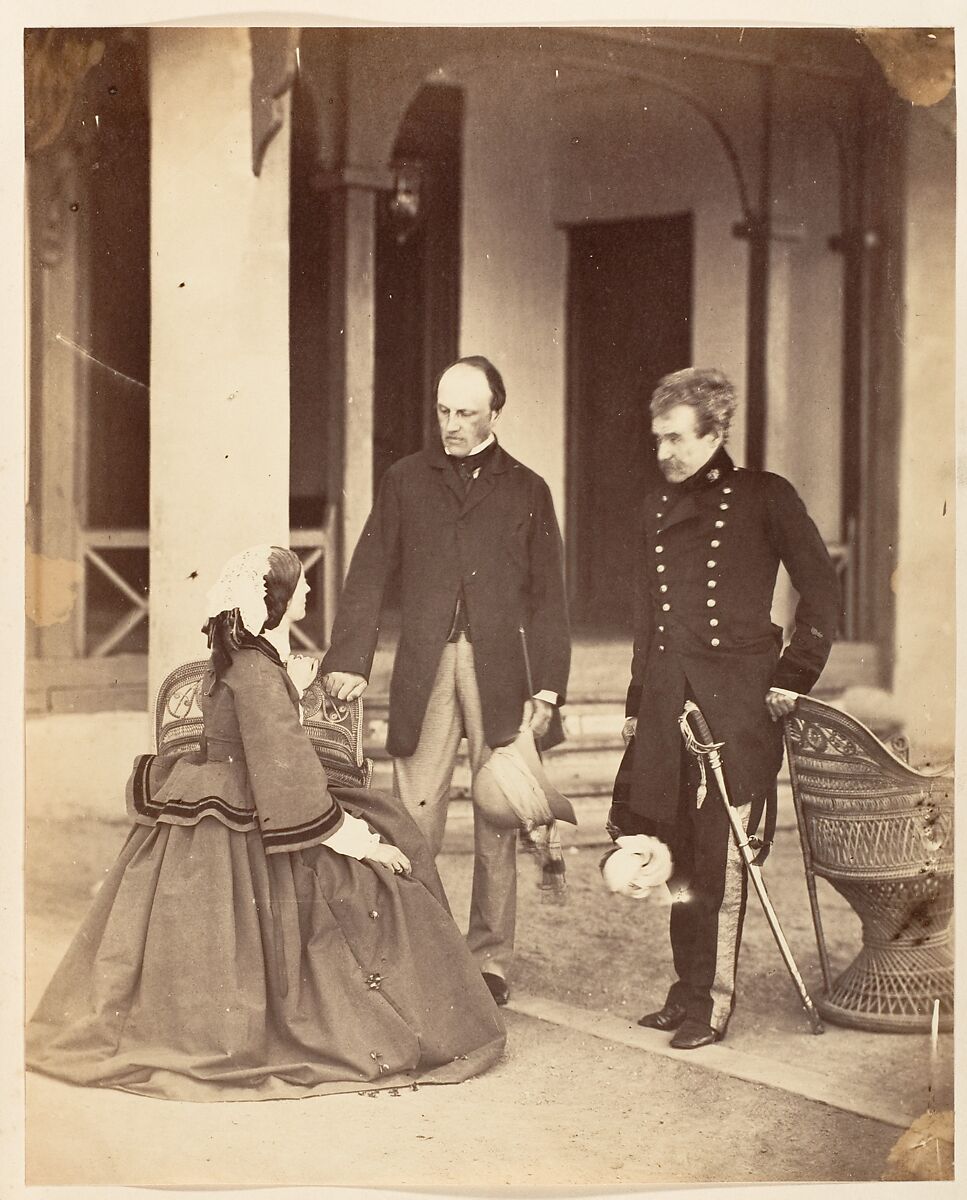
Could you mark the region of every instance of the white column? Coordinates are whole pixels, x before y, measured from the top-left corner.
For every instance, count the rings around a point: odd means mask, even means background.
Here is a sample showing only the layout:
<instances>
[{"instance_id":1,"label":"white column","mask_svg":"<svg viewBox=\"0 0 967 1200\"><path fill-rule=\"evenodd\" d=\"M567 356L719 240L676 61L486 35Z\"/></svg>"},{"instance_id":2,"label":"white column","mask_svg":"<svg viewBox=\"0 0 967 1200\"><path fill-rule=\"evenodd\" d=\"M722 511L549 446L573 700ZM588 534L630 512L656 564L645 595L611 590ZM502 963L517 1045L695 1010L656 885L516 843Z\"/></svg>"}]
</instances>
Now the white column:
<instances>
[{"instance_id":1,"label":"white column","mask_svg":"<svg viewBox=\"0 0 967 1200\"><path fill-rule=\"evenodd\" d=\"M905 287L899 477L899 524L896 569L892 580L896 598L896 625L893 687L915 752L931 749L951 750L954 742L956 580L955 575L955 265L954 138L933 115L915 107L909 113L909 137L906 170Z\"/></svg>"},{"instance_id":2,"label":"white column","mask_svg":"<svg viewBox=\"0 0 967 1200\"><path fill-rule=\"evenodd\" d=\"M503 447L547 480L561 524L566 527L565 336L567 288L567 238L556 222L555 204L559 181L570 180L571 164L554 158L556 110L544 92L510 64L467 75L462 197L462 255L459 354L486 354L502 372L509 398L496 430ZM520 111L530 114L527 121L508 121L507 96L512 93ZM611 195L599 177L611 160L601 147L601 169L591 176L605 196ZM589 203L582 184L574 204L581 220Z\"/></svg>"},{"instance_id":3,"label":"white column","mask_svg":"<svg viewBox=\"0 0 967 1200\"><path fill-rule=\"evenodd\" d=\"M38 541L28 558L28 610L39 631L38 653L45 659L84 656L84 567L78 532L84 521L84 496L81 464L85 453L86 361L79 349L85 344L85 255L88 241L86 192L83 188L83 174L69 149L62 149L41 168L32 167L28 202L32 207L29 251L43 263L35 275L39 321L37 333L40 370L30 381L31 399L39 414L41 461L35 493L39 504ZM80 196L84 202L72 208L68 196Z\"/></svg>"},{"instance_id":4,"label":"white column","mask_svg":"<svg viewBox=\"0 0 967 1200\"><path fill-rule=\"evenodd\" d=\"M251 172L250 59L248 32L241 28L168 28L151 33L151 502L149 701L165 673L179 662L207 654L200 628L205 615L205 594L223 562L236 551L255 543L288 541L289 380L288 376L288 119L269 146L260 177Z\"/></svg>"},{"instance_id":5,"label":"white column","mask_svg":"<svg viewBox=\"0 0 967 1200\"><path fill-rule=\"evenodd\" d=\"M798 232L781 217L774 217L769 248L769 317L767 329L766 372L768 405L767 409L764 468L795 480L796 448L792 438L793 416L791 408L794 401L790 386L789 359L792 340L791 303L795 248ZM780 566L772 610L773 620L790 634L794 622L797 594L784 567Z\"/></svg>"},{"instance_id":6,"label":"white column","mask_svg":"<svg viewBox=\"0 0 967 1200\"><path fill-rule=\"evenodd\" d=\"M345 263L345 297L344 326L346 402L344 436L342 541L344 572L373 503L373 423L375 348L374 344L375 274L375 192L369 188L349 186L343 193Z\"/></svg>"}]
</instances>

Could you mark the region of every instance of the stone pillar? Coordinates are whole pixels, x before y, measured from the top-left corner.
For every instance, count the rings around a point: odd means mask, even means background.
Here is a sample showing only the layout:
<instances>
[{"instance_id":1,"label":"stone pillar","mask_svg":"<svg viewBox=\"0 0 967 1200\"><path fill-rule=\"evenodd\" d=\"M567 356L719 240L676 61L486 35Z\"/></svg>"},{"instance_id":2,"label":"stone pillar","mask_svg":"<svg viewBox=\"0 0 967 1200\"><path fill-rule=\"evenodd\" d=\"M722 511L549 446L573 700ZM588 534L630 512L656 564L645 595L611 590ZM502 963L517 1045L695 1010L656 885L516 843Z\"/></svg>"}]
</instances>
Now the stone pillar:
<instances>
[{"instance_id":1,"label":"stone pillar","mask_svg":"<svg viewBox=\"0 0 967 1200\"><path fill-rule=\"evenodd\" d=\"M389 188L393 179L388 169L355 167L319 171L315 186L330 194L330 233L329 390L333 398L330 440L337 453L332 467L340 481L341 501L337 533L343 575L373 503L373 420L375 357L375 210L377 190Z\"/></svg>"},{"instance_id":2,"label":"stone pillar","mask_svg":"<svg viewBox=\"0 0 967 1200\"><path fill-rule=\"evenodd\" d=\"M948 97L949 127L940 116L914 106L909 113L906 169L902 180L905 191L903 345L899 474L899 526L896 565L892 581L896 602L896 629L893 685L915 755L935 747L949 752L954 744L956 579L955 574L955 257L953 252L955 231L953 104Z\"/></svg>"},{"instance_id":3,"label":"stone pillar","mask_svg":"<svg viewBox=\"0 0 967 1200\"><path fill-rule=\"evenodd\" d=\"M782 475L794 478L795 447L790 444L791 404L789 369L790 338L792 334L790 318L793 269L792 235L780 229L781 221L773 221L768 249L768 319L765 337L765 385L768 398L768 408L763 437L765 452L762 467ZM792 630L798 596L784 567L780 566L772 611L773 620L784 628L788 637Z\"/></svg>"},{"instance_id":4,"label":"stone pillar","mask_svg":"<svg viewBox=\"0 0 967 1200\"><path fill-rule=\"evenodd\" d=\"M80 471L84 448L87 365L82 349L86 343L84 291L84 259L87 236L87 198L75 148L63 146L28 167L28 272L32 281L31 310L34 314L36 340L30 347L30 395L39 445L33 455L36 476L30 482L36 540L27 561L28 612L37 630L36 651L43 658L68 658L84 655L83 557L78 534L84 519L84 495Z\"/></svg>"},{"instance_id":5,"label":"stone pillar","mask_svg":"<svg viewBox=\"0 0 967 1200\"><path fill-rule=\"evenodd\" d=\"M223 562L239 549L260 542L287 544L289 423L288 338L288 96L283 101L287 119L269 146L258 179L252 171L249 34L245 28L170 28L151 30L151 503L149 698L151 702L161 679L178 662L206 655L200 628L205 616L205 594Z\"/></svg>"},{"instance_id":6,"label":"stone pillar","mask_svg":"<svg viewBox=\"0 0 967 1200\"><path fill-rule=\"evenodd\" d=\"M766 384L769 401L764 440L765 451L763 465L767 469L783 475L794 476L797 455L794 441L792 405L802 397L794 396L790 373L790 348L794 335L792 318L795 242L801 240L801 232L781 218L771 224L769 250L769 320L766 335Z\"/></svg>"},{"instance_id":7,"label":"stone pillar","mask_svg":"<svg viewBox=\"0 0 967 1200\"><path fill-rule=\"evenodd\" d=\"M342 192L340 206L345 259L344 293L345 401L342 537L344 573L370 510L373 499L373 416L375 363L374 322L375 300L375 190L349 186Z\"/></svg>"}]
</instances>

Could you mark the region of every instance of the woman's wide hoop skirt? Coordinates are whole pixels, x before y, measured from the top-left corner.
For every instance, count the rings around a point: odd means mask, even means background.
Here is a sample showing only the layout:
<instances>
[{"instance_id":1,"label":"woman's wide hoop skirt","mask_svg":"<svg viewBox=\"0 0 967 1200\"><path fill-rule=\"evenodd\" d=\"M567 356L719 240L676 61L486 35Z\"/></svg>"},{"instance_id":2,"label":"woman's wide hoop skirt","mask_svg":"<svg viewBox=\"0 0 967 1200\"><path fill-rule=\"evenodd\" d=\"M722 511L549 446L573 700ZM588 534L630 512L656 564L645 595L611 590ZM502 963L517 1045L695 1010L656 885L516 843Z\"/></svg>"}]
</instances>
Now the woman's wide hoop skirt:
<instances>
[{"instance_id":1,"label":"woman's wide hoop skirt","mask_svg":"<svg viewBox=\"0 0 967 1200\"><path fill-rule=\"evenodd\" d=\"M350 792L340 795L345 807L377 825L415 860L413 879L338 854L322 846L290 853L265 854L258 831L238 832L209 817L191 825L136 825L41 1001L27 1031L27 1066L78 1084L115 1087L147 1095L182 1100L256 1100L462 1081L498 1061L506 1038L499 1014L447 909L432 862L413 836L414 828L376 793Z\"/></svg>"}]
</instances>

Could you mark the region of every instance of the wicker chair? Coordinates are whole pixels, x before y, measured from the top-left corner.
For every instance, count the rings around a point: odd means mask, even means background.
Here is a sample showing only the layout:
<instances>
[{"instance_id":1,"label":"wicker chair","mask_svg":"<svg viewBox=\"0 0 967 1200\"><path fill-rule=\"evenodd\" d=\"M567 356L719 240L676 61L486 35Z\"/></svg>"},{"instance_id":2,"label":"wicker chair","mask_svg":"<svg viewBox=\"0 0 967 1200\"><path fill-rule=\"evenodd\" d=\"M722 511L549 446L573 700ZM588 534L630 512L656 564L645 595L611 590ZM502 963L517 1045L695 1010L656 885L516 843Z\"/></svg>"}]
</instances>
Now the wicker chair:
<instances>
[{"instance_id":1,"label":"wicker chair","mask_svg":"<svg viewBox=\"0 0 967 1200\"><path fill-rule=\"evenodd\" d=\"M825 989L815 1003L823 1016L836 1023L869 1030L904 1032L929 1030L934 1001L940 1001L941 1028L951 1028L953 1003L953 961L950 942L950 921L953 909L953 776L948 773L929 775L914 770L882 744L865 726L839 709L801 696L794 713L785 718L785 739L808 888ZM863 948L846 969L833 981L816 890L816 877L825 878L847 899L862 922Z\"/></svg>"},{"instance_id":2,"label":"wicker chair","mask_svg":"<svg viewBox=\"0 0 967 1200\"><path fill-rule=\"evenodd\" d=\"M306 692L302 705L305 729L332 785L349 787L370 787L374 763L362 754L362 700L356 700L348 704L334 701L326 695L318 678ZM181 665L169 673L159 689L155 712L156 752L161 755L178 755L201 750L203 725L198 693L202 677L208 665L208 660L198 660Z\"/></svg>"}]
</instances>

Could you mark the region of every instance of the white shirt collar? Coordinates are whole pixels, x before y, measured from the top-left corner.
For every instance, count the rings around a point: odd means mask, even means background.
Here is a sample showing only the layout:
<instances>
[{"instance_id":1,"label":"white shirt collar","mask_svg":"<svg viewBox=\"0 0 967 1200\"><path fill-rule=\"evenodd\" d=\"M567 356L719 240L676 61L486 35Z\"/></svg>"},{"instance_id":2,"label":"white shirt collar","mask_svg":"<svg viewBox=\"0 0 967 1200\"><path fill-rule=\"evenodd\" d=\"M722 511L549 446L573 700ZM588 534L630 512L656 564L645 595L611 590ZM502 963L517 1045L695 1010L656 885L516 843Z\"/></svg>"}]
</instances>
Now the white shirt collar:
<instances>
[{"instance_id":1,"label":"white shirt collar","mask_svg":"<svg viewBox=\"0 0 967 1200\"><path fill-rule=\"evenodd\" d=\"M492 444L495 440L495 434L492 432L486 439L469 451L465 457L470 457L480 453ZM444 447L446 453L449 457L451 451Z\"/></svg>"}]
</instances>

